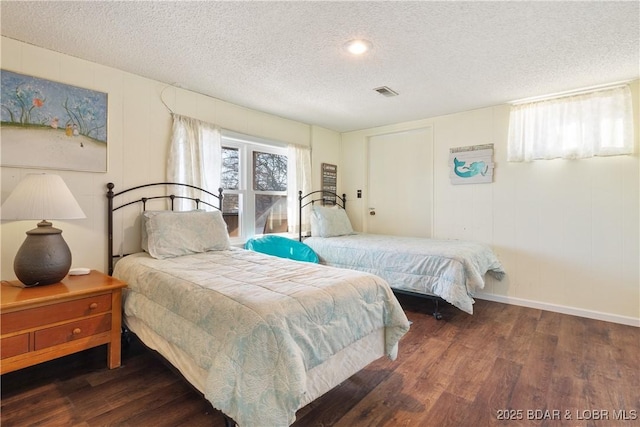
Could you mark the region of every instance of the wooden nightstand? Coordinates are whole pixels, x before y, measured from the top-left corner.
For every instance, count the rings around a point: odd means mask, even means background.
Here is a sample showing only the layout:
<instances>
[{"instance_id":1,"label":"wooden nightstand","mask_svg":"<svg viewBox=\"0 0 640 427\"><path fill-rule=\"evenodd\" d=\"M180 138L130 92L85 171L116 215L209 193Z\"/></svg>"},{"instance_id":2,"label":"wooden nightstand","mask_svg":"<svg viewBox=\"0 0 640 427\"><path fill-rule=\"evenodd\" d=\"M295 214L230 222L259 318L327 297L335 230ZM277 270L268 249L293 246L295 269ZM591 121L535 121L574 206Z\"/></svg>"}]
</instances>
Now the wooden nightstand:
<instances>
[{"instance_id":1,"label":"wooden nightstand","mask_svg":"<svg viewBox=\"0 0 640 427\"><path fill-rule=\"evenodd\" d=\"M93 270L90 274L79 276L68 276L59 283L28 288L22 288L10 285L20 282L4 282L1 287L0 314L0 375L9 372L104 344L108 344L107 364L110 369L119 367L121 362L121 329L122 289L126 284L114 278Z\"/></svg>"}]
</instances>

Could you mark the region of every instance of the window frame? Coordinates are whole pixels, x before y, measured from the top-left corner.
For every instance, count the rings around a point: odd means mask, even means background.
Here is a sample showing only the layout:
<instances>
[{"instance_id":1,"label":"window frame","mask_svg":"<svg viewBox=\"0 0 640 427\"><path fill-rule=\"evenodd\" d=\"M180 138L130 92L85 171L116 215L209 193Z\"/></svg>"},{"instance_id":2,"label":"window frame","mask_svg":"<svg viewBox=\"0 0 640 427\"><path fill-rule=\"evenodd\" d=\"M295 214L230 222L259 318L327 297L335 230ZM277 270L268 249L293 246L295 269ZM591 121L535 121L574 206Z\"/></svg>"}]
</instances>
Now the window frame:
<instances>
[{"instance_id":1,"label":"window frame","mask_svg":"<svg viewBox=\"0 0 640 427\"><path fill-rule=\"evenodd\" d=\"M287 196L287 190L279 191L253 190L253 151L272 154L282 155L288 158L288 150L286 144L261 139L245 135L231 134L223 132L221 136L221 148L232 148L238 150L238 190L223 189L223 194L238 194L238 225L239 231L238 236L230 237L232 244L241 244L251 237L262 234L262 230L256 230L255 224L256 220L256 212L255 199L258 194Z\"/></svg>"}]
</instances>

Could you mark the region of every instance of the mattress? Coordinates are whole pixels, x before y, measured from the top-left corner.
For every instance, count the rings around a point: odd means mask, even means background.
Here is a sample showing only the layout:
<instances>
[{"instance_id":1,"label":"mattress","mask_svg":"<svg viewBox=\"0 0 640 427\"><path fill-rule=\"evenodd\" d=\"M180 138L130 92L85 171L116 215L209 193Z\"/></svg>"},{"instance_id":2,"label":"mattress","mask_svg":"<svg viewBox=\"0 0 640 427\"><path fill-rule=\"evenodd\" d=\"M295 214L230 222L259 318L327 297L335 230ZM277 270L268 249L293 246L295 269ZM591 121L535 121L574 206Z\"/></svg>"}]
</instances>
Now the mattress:
<instances>
[{"instance_id":1,"label":"mattress","mask_svg":"<svg viewBox=\"0 0 640 427\"><path fill-rule=\"evenodd\" d=\"M197 374L185 373L186 378L205 378L198 386L213 406L235 420L240 426L289 425L295 420L295 411L327 387L309 383L310 373L356 343L375 333L383 335L382 353L393 359L397 356L398 341L409 328L408 321L387 283L374 275L284 259L241 249L234 249L185 256L157 261L144 252L128 256L117 263L114 275L128 284L123 301L126 322L136 322L163 341L187 359ZM326 385L335 386L330 378Z\"/></svg>"},{"instance_id":2,"label":"mattress","mask_svg":"<svg viewBox=\"0 0 640 427\"><path fill-rule=\"evenodd\" d=\"M323 264L336 267L372 273L386 280L393 289L429 295L436 295L469 314L473 313L473 293L485 287L484 275L488 273L500 281L505 273L494 252L486 245L474 242L455 240L444 240L360 233L327 238L309 237L303 241L316 252Z\"/></svg>"}]
</instances>

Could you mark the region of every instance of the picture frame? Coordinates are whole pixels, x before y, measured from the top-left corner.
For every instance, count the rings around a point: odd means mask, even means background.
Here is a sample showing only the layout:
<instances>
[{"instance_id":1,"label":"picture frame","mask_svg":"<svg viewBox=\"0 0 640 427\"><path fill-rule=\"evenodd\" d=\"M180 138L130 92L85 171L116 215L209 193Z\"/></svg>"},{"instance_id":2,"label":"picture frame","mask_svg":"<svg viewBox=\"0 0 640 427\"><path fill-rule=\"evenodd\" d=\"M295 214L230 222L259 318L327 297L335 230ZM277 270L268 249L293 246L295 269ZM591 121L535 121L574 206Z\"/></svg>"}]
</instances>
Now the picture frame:
<instances>
[{"instance_id":1,"label":"picture frame","mask_svg":"<svg viewBox=\"0 0 640 427\"><path fill-rule=\"evenodd\" d=\"M2 141L0 165L10 167L36 168L93 172L107 172L108 138L108 97L105 93L14 72L2 69L0 73L1 88L0 133Z\"/></svg>"},{"instance_id":2,"label":"picture frame","mask_svg":"<svg viewBox=\"0 0 640 427\"><path fill-rule=\"evenodd\" d=\"M335 195L337 191L337 165L325 163L321 163L322 177L322 190L332 194L323 194L322 198L323 200L323 205L335 205L337 200Z\"/></svg>"},{"instance_id":3,"label":"picture frame","mask_svg":"<svg viewBox=\"0 0 640 427\"><path fill-rule=\"evenodd\" d=\"M449 157L450 177L450 182L455 185L463 184L493 183L493 171L494 167L493 158L493 144L484 144L482 145L477 145L462 147L451 148Z\"/></svg>"}]
</instances>

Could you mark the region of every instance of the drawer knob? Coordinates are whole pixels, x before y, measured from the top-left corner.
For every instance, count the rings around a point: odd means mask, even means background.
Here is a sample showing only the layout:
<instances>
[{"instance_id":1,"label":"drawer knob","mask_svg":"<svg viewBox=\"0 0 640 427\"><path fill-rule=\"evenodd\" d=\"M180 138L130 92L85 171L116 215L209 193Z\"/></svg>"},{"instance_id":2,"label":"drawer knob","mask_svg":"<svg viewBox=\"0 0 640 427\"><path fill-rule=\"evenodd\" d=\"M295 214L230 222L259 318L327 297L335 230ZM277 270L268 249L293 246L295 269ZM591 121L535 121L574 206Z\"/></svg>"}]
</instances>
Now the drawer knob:
<instances>
[{"instance_id":1,"label":"drawer knob","mask_svg":"<svg viewBox=\"0 0 640 427\"><path fill-rule=\"evenodd\" d=\"M92 310L97 308L98 306L99 305L95 302L94 302L90 304L89 308L92 309Z\"/></svg>"},{"instance_id":2,"label":"drawer knob","mask_svg":"<svg viewBox=\"0 0 640 427\"><path fill-rule=\"evenodd\" d=\"M80 328L76 328L73 330L73 334L76 335L80 334L82 332Z\"/></svg>"}]
</instances>

